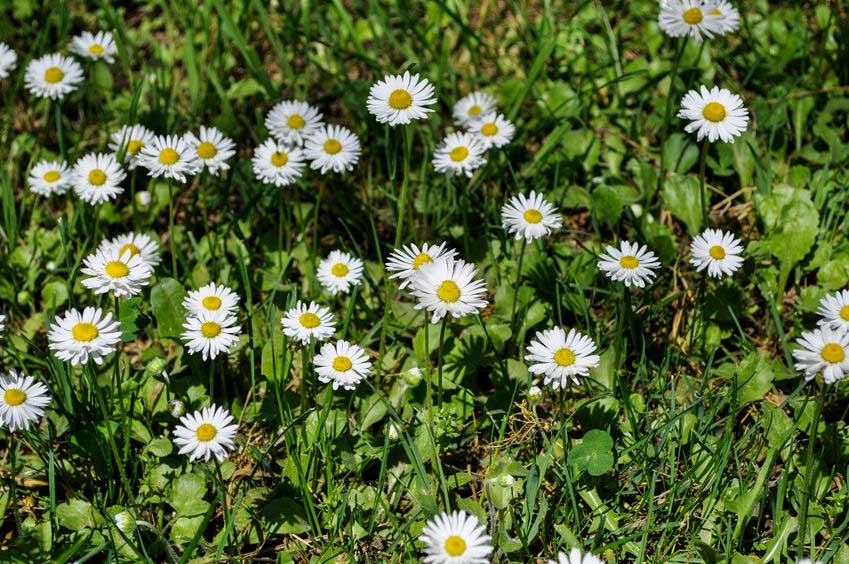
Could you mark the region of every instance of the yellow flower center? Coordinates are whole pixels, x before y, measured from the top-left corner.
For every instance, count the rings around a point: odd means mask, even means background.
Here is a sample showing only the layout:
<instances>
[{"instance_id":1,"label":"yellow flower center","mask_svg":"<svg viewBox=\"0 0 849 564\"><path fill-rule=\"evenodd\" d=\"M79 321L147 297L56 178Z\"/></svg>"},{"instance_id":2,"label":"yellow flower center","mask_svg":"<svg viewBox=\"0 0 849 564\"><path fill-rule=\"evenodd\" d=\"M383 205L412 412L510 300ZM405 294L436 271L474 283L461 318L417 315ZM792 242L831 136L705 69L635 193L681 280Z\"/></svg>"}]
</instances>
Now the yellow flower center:
<instances>
[{"instance_id":1,"label":"yellow flower center","mask_svg":"<svg viewBox=\"0 0 849 564\"><path fill-rule=\"evenodd\" d=\"M342 263L337 263L332 266L331 271L332 274L337 277L342 277L348 274L349 270L348 266Z\"/></svg>"},{"instance_id":2,"label":"yellow flower center","mask_svg":"<svg viewBox=\"0 0 849 564\"><path fill-rule=\"evenodd\" d=\"M721 260L725 258L726 253L723 247L719 245L713 245L709 250L709 254L713 259L717 260Z\"/></svg>"},{"instance_id":3,"label":"yellow flower center","mask_svg":"<svg viewBox=\"0 0 849 564\"><path fill-rule=\"evenodd\" d=\"M104 49L101 45L97 44L92 44L88 49L89 52L96 55L101 55L103 54L105 50Z\"/></svg>"},{"instance_id":4,"label":"yellow flower center","mask_svg":"<svg viewBox=\"0 0 849 564\"><path fill-rule=\"evenodd\" d=\"M458 301L461 293L458 285L453 280L445 280L440 285L437 291L437 295L442 302L451 303Z\"/></svg>"},{"instance_id":5,"label":"yellow flower center","mask_svg":"<svg viewBox=\"0 0 849 564\"><path fill-rule=\"evenodd\" d=\"M203 442L207 442L212 440L218 433L216 429L212 424L208 423L202 423L196 430L196 436L199 441Z\"/></svg>"},{"instance_id":6,"label":"yellow flower center","mask_svg":"<svg viewBox=\"0 0 849 564\"><path fill-rule=\"evenodd\" d=\"M719 122L723 120L726 116L726 111L723 105L717 102L710 102L704 107L703 112L703 116L708 120L712 122Z\"/></svg>"},{"instance_id":7,"label":"yellow flower center","mask_svg":"<svg viewBox=\"0 0 849 564\"><path fill-rule=\"evenodd\" d=\"M288 154L284 152L274 152L271 156L271 161L273 166L277 167L281 167L286 165L288 161Z\"/></svg>"},{"instance_id":8,"label":"yellow flower center","mask_svg":"<svg viewBox=\"0 0 849 564\"><path fill-rule=\"evenodd\" d=\"M129 273L129 268L124 262L120 261L111 261L106 264L104 269L106 274L112 278L121 278L126 277Z\"/></svg>"},{"instance_id":9,"label":"yellow flower center","mask_svg":"<svg viewBox=\"0 0 849 564\"><path fill-rule=\"evenodd\" d=\"M205 297L202 301L202 305L205 309L210 310L217 310L221 307L222 301L218 296L213 295Z\"/></svg>"},{"instance_id":10,"label":"yellow flower center","mask_svg":"<svg viewBox=\"0 0 849 564\"><path fill-rule=\"evenodd\" d=\"M694 7L684 12L683 17L685 22L690 25L696 25L702 22L703 16L701 9L697 7Z\"/></svg>"},{"instance_id":11,"label":"yellow flower center","mask_svg":"<svg viewBox=\"0 0 849 564\"><path fill-rule=\"evenodd\" d=\"M474 105L470 107L468 111L468 115L472 116L476 116L480 114L481 112L481 107L478 105Z\"/></svg>"},{"instance_id":12,"label":"yellow flower center","mask_svg":"<svg viewBox=\"0 0 849 564\"><path fill-rule=\"evenodd\" d=\"M325 141L323 147L325 152L329 154L336 154L340 152L342 148L341 144L338 140L334 139L329 139Z\"/></svg>"},{"instance_id":13,"label":"yellow flower center","mask_svg":"<svg viewBox=\"0 0 849 564\"><path fill-rule=\"evenodd\" d=\"M217 149L212 143L208 141L204 141L198 145L197 149L197 153L200 158L205 159L209 159L215 157L217 153Z\"/></svg>"},{"instance_id":14,"label":"yellow flower center","mask_svg":"<svg viewBox=\"0 0 849 564\"><path fill-rule=\"evenodd\" d=\"M412 98L409 92L403 89L395 89L390 95L389 100L389 104L393 109L400 110L406 109L412 105Z\"/></svg>"},{"instance_id":15,"label":"yellow flower center","mask_svg":"<svg viewBox=\"0 0 849 564\"><path fill-rule=\"evenodd\" d=\"M830 343L825 345L821 351L821 356L824 361L831 363L841 363L845 358L845 352L842 346L836 343Z\"/></svg>"},{"instance_id":16,"label":"yellow flower center","mask_svg":"<svg viewBox=\"0 0 849 564\"><path fill-rule=\"evenodd\" d=\"M107 178L105 172L99 169L95 169L89 172L88 179L89 183L95 186L101 186L106 182Z\"/></svg>"},{"instance_id":17,"label":"yellow flower center","mask_svg":"<svg viewBox=\"0 0 849 564\"><path fill-rule=\"evenodd\" d=\"M297 114L293 114L288 118L287 123L288 127L292 129L299 129L305 126L305 121L302 116Z\"/></svg>"},{"instance_id":18,"label":"yellow flower center","mask_svg":"<svg viewBox=\"0 0 849 564\"><path fill-rule=\"evenodd\" d=\"M304 328L311 329L320 326L320 318L314 313L310 312L306 312L301 314L299 318L299 322Z\"/></svg>"},{"instance_id":19,"label":"yellow flower center","mask_svg":"<svg viewBox=\"0 0 849 564\"><path fill-rule=\"evenodd\" d=\"M335 371L342 372L346 372L352 368L352 364L351 360L347 357L343 356L337 356L333 361L333 367Z\"/></svg>"},{"instance_id":20,"label":"yellow flower center","mask_svg":"<svg viewBox=\"0 0 849 564\"><path fill-rule=\"evenodd\" d=\"M93 324L85 322L82 322L77 324L73 327L71 332L74 339L79 342L91 342L99 335L97 327Z\"/></svg>"},{"instance_id":21,"label":"yellow flower center","mask_svg":"<svg viewBox=\"0 0 849 564\"><path fill-rule=\"evenodd\" d=\"M55 182L59 180L61 175L58 171L53 170L46 172L43 176L43 180L49 183Z\"/></svg>"},{"instance_id":22,"label":"yellow flower center","mask_svg":"<svg viewBox=\"0 0 849 564\"><path fill-rule=\"evenodd\" d=\"M849 322L849 305L846 305L841 308L840 313L840 317L845 320Z\"/></svg>"},{"instance_id":23,"label":"yellow flower center","mask_svg":"<svg viewBox=\"0 0 849 564\"><path fill-rule=\"evenodd\" d=\"M140 253L140 249L132 243L127 243L122 246L120 250L119 255L123 255L125 252L129 251L131 257L136 255Z\"/></svg>"},{"instance_id":24,"label":"yellow flower center","mask_svg":"<svg viewBox=\"0 0 849 564\"><path fill-rule=\"evenodd\" d=\"M485 136L495 136L498 132L498 128L495 123L485 123L481 128L481 134Z\"/></svg>"},{"instance_id":25,"label":"yellow flower center","mask_svg":"<svg viewBox=\"0 0 849 564\"><path fill-rule=\"evenodd\" d=\"M201 324L201 333L204 337L209 338L213 338L217 336L221 333L221 326L217 323L208 321Z\"/></svg>"},{"instance_id":26,"label":"yellow flower center","mask_svg":"<svg viewBox=\"0 0 849 564\"><path fill-rule=\"evenodd\" d=\"M447 538L445 542L445 551L451 556L459 556L463 555L466 551L466 543L462 537L456 535L452 535Z\"/></svg>"},{"instance_id":27,"label":"yellow flower center","mask_svg":"<svg viewBox=\"0 0 849 564\"><path fill-rule=\"evenodd\" d=\"M453 149L450 153L450 159L455 162L460 162L466 159L469 153L469 149L464 146L460 146Z\"/></svg>"},{"instance_id":28,"label":"yellow flower center","mask_svg":"<svg viewBox=\"0 0 849 564\"><path fill-rule=\"evenodd\" d=\"M524 220L528 223L533 224L537 224L541 222L543 217L541 213L537 210L533 209L528 209L530 210L525 211L523 215Z\"/></svg>"},{"instance_id":29,"label":"yellow flower center","mask_svg":"<svg viewBox=\"0 0 849 564\"><path fill-rule=\"evenodd\" d=\"M709 12L709 15L716 16L720 16L722 15L719 9L714 9Z\"/></svg>"},{"instance_id":30,"label":"yellow flower center","mask_svg":"<svg viewBox=\"0 0 849 564\"><path fill-rule=\"evenodd\" d=\"M59 68L54 66L49 68L45 71L44 78L45 81L51 84L57 83L63 80L64 76L64 72Z\"/></svg>"},{"instance_id":31,"label":"yellow flower center","mask_svg":"<svg viewBox=\"0 0 849 564\"><path fill-rule=\"evenodd\" d=\"M140 140L129 140L127 147L127 152L133 155L137 155L141 150L144 146L144 143Z\"/></svg>"},{"instance_id":32,"label":"yellow flower center","mask_svg":"<svg viewBox=\"0 0 849 564\"><path fill-rule=\"evenodd\" d=\"M4 400L7 405L12 406L17 406L22 404L26 399L26 394L22 390L13 388L5 391L4 396Z\"/></svg>"},{"instance_id":33,"label":"yellow flower center","mask_svg":"<svg viewBox=\"0 0 849 564\"><path fill-rule=\"evenodd\" d=\"M563 367L567 367L573 365L576 359L575 355L572 350L566 348L562 348L555 352L554 359L556 364Z\"/></svg>"},{"instance_id":34,"label":"yellow flower center","mask_svg":"<svg viewBox=\"0 0 849 564\"><path fill-rule=\"evenodd\" d=\"M175 149L171 148L166 148L161 150L159 156L159 160L162 164L167 165L172 165L176 163L179 159L179 155Z\"/></svg>"},{"instance_id":35,"label":"yellow flower center","mask_svg":"<svg viewBox=\"0 0 849 564\"><path fill-rule=\"evenodd\" d=\"M418 270L422 264L434 262L433 261L432 257L426 253L419 253L415 258L412 264L413 270Z\"/></svg>"},{"instance_id":36,"label":"yellow flower center","mask_svg":"<svg viewBox=\"0 0 849 564\"><path fill-rule=\"evenodd\" d=\"M639 265L639 260L635 256L627 255L620 258L620 264L623 268L631 270L637 268Z\"/></svg>"}]
</instances>

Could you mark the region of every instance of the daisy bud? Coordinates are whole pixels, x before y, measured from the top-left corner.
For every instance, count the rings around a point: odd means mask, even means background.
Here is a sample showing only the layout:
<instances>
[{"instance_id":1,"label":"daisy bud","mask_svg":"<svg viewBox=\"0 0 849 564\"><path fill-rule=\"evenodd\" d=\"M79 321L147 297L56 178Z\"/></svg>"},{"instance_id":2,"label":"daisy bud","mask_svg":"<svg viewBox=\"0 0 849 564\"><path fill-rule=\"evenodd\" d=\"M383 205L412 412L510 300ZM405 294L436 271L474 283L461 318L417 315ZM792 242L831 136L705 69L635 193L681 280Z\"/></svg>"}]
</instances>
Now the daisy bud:
<instances>
[{"instance_id":1,"label":"daisy bud","mask_svg":"<svg viewBox=\"0 0 849 564\"><path fill-rule=\"evenodd\" d=\"M176 418L180 417L185 414L185 406L183 402L179 400L175 399L169 401L169 409L172 416Z\"/></svg>"},{"instance_id":2,"label":"daisy bud","mask_svg":"<svg viewBox=\"0 0 849 564\"><path fill-rule=\"evenodd\" d=\"M148 191L141 191L136 194L136 201L139 206L144 207L148 207L151 202L151 193Z\"/></svg>"},{"instance_id":3,"label":"daisy bud","mask_svg":"<svg viewBox=\"0 0 849 564\"><path fill-rule=\"evenodd\" d=\"M512 486L514 482L514 478L511 475L507 474L506 475L502 475L498 477L498 484L502 487L508 487Z\"/></svg>"},{"instance_id":4,"label":"daisy bud","mask_svg":"<svg viewBox=\"0 0 849 564\"><path fill-rule=\"evenodd\" d=\"M404 381L408 386L413 387L417 386L421 382L422 378L422 371L417 367L415 367L405 372L403 377Z\"/></svg>"},{"instance_id":5,"label":"daisy bud","mask_svg":"<svg viewBox=\"0 0 849 564\"><path fill-rule=\"evenodd\" d=\"M123 533L128 534L132 532L135 528L135 520L132 515L132 514L125 510L118 513L114 516L115 523L118 529L120 529Z\"/></svg>"},{"instance_id":6,"label":"daisy bud","mask_svg":"<svg viewBox=\"0 0 849 564\"><path fill-rule=\"evenodd\" d=\"M388 436L391 441L397 441L399 438L399 433L397 427L392 423L390 423L388 429Z\"/></svg>"},{"instance_id":7,"label":"daisy bud","mask_svg":"<svg viewBox=\"0 0 849 564\"><path fill-rule=\"evenodd\" d=\"M543 395L541 389L537 386L533 386L527 391L527 396L528 400L532 403L537 403L541 400Z\"/></svg>"},{"instance_id":8,"label":"daisy bud","mask_svg":"<svg viewBox=\"0 0 849 564\"><path fill-rule=\"evenodd\" d=\"M48 272L53 272L57 269L57 265L55 261L50 261L46 263L45 267Z\"/></svg>"}]
</instances>

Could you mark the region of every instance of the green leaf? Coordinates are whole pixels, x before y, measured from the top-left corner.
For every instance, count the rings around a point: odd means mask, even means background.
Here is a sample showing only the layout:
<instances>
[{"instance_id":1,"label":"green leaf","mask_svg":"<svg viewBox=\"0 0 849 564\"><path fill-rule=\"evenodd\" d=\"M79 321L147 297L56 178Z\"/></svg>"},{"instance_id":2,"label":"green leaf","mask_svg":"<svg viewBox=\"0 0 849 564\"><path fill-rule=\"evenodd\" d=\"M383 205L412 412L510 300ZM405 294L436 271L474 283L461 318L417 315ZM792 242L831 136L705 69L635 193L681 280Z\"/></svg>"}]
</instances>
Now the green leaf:
<instances>
[{"instance_id":1,"label":"green leaf","mask_svg":"<svg viewBox=\"0 0 849 564\"><path fill-rule=\"evenodd\" d=\"M638 202L640 195L634 188L622 185L616 186L601 185L591 192L591 199L594 213L599 220L610 225L615 225L621 216L624 206Z\"/></svg>"},{"instance_id":2,"label":"green leaf","mask_svg":"<svg viewBox=\"0 0 849 564\"><path fill-rule=\"evenodd\" d=\"M582 442L574 446L569 452L567 459L568 464L577 466L579 470L586 470L591 476L601 476L613 468L614 458L612 451L613 440L609 433L603 430L594 429L587 432L584 436Z\"/></svg>"},{"instance_id":3,"label":"green leaf","mask_svg":"<svg viewBox=\"0 0 849 564\"><path fill-rule=\"evenodd\" d=\"M802 259L811 249L816 239L819 221L819 215L813 203L809 192L784 185L775 186L772 193L767 195L756 194L754 199L758 213L764 223L768 235L761 241L781 263L781 270L784 280L792 267Z\"/></svg>"},{"instance_id":4,"label":"green leaf","mask_svg":"<svg viewBox=\"0 0 849 564\"><path fill-rule=\"evenodd\" d=\"M59 524L71 530L76 531L93 527L94 523L91 504L89 502L79 499L71 499L61 504L56 507L56 513Z\"/></svg>"},{"instance_id":5,"label":"green leaf","mask_svg":"<svg viewBox=\"0 0 849 564\"><path fill-rule=\"evenodd\" d=\"M775 374L771 361L765 353L752 353L742 361L737 371L738 401L743 404L763 399L764 395L771 390Z\"/></svg>"},{"instance_id":6,"label":"green leaf","mask_svg":"<svg viewBox=\"0 0 849 564\"><path fill-rule=\"evenodd\" d=\"M699 179L695 176L673 176L665 181L662 193L664 201L672 215L686 224L688 233L693 236L700 232L703 224L703 217L701 205Z\"/></svg>"},{"instance_id":7,"label":"green leaf","mask_svg":"<svg viewBox=\"0 0 849 564\"><path fill-rule=\"evenodd\" d=\"M148 317L141 313L140 309L142 301L142 297L136 297L121 302L120 305L119 319L122 332L122 342L128 342L133 341L137 338L141 331L149 322Z\"/></svg>"},{"instance_id":8,"label":"green leaf","mask_svg":"<svg viewBox=\"0 0 849 564\"><path fill-rule=\"evenodd\" d=\"M178 338L182 331L182 327L185 317L185 312L182 306L182 301L187 293L180 282L171 278L165 278L151 290L150 299L153 312L161 337Z\"/></svg>"},{"instance_id":9,"label":"green leaf","mask_svg":"<svg viewBox=\"0 0 849 564\"><path fill-rule=\"evenodd\" d=\"M690 170L699 158L699 147L686 135L682 133L674 133L668 138L663 147L664 155L664 161L666 168L679 174L683 174Z\"/></svg>"},{"instance_id":10,"label":"green leaf","mask_svg":"<svg viewBox=\"0 0 849 564\"><path fill-rule=\"evenodd\" d=\"M173 450L173 446L170 440L164 437L160 437L155 439L149 443L147 450L156 456L161 458L169 455Z\"/></svg>"},{"instance_id":11,"label":"green leaf","mask_svg":"<svg viewBox=\"0 0 849 564\"><path fill-rule=\"evenodd\" d=\"M203 499L207 492L206 480L200 475L193 473L180 475L173 483L168 502L175 510L178 516L188 516L192 517L204 513L208 504Z\"/></svg>"},{"instance_id":12,"label":"green leaf","mask_svg":"<svg viewBox=\"0 0 849 564\"><path fill-rule=\"evenodd\" d=\"M261 512L261 516L265 529L268 534L299 534L310 530L309 524L306 518L302 506L291 499L285 498L279 498L270 501L264 506Z\"/></svg>"}]
</instances>

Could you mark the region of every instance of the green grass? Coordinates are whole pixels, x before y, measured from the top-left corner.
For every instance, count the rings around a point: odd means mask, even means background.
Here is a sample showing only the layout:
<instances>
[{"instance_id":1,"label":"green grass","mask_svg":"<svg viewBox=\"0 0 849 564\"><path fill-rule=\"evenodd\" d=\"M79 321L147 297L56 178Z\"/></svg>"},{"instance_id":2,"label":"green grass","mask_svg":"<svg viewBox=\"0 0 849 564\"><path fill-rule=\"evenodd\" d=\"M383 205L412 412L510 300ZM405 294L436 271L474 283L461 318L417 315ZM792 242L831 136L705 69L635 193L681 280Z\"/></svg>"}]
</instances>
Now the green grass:
<instances>
[{"instance_id":1,"label":"green grass","mask_svg":"<svg viewBox=\"0 0 849 564\"><path fill-rule=\"evenodd\" d=\"M847 387L806 382L792 367L793 340L815 325L819 297L849 285L849 140L845 131L849 99L846 5L746 2L740 32L701 44L669 40L657 29L657 1L381 2L147 1L129 9L109 2L15 2L0 3L0 39L18 51L18 68L0 84L4 108L0 126L0 310L10 318L0 341L0 367L23 370L49 385L53 401L41 426L14 436L2 430L1 559L16 562L407 562L421 557L415 538L437 511L459 508L478 515L493 537L496 562L540 562L575 545L613 562L793 562L802 557L849 563ZM174 189L136 169L115 204L90 207L72 195L42 199L25 189L29 168L40 159L105 151L111 131L137 121L164 135L214 125L236 141L240 151L227 175L199 177ZM57 312L90 304L114 310L111 297L98 298L79 284L82 260L104 239L132 230L158 234L164 259L146 291L119 306L125 343L101 365L74 369L48 353L45 328ZM278 100L304 98L360 136L364 152L352 174L322 176L312 170L286 190L263 186L253 178L251 151L268 137L263 116ZM731 280L711 281L688 265L688 243L705 225L699 200L699 146L674 115L685 90L716 83L742 96L754 119L736 144L709 146L705 166L712 225L733 231L746 241L746 264ZM443 240L480 268L491 304L482 314L447 323L441 352L439 332L383 272L383 260L398 243ZM278 319L298 299L315 300L334 309L341 337L367 348L375 370L355 392L332 392L303 367L310 354L285 339ZM430 161L435 146L452 128L453 102L477 88L494 94L517 136L469 180L436 175ZM577 328L598 343L603 363L581 384L530 403L524 350L536 331L555 325ZM226 284L240 295L241 341L229 356L208 363L186 353L179 338L181 295L210 281ZM73 34L111 29L121 50L114 65L84 63L87 81L57 108L26 93L22 69L35 56L65 50ZM193 410L213 402L228 407L241 423L236 452L220 465L188 462L170 442L174 398ZM430 119L394 129L376 123L364 104L374 80L408 69L433 82L440 102ZM664 262L659 278L649 289L625 293L598 273L595 263L605 244L625 238L648 243ZM510 195L541 190L563 213L564 228L522 248L501 228L500 207ZM346 249L366 261L364 283L352 296L323 293L314 270L332 249ZM414 366L434 380L432 413L425 384L405 380ZM141 523L127 534L116 527L112 516L126 509ZM134 204L131 193L150 191L150 207ZM443 395L434 384L442 364Z\"/></svg>"}]
</instances>

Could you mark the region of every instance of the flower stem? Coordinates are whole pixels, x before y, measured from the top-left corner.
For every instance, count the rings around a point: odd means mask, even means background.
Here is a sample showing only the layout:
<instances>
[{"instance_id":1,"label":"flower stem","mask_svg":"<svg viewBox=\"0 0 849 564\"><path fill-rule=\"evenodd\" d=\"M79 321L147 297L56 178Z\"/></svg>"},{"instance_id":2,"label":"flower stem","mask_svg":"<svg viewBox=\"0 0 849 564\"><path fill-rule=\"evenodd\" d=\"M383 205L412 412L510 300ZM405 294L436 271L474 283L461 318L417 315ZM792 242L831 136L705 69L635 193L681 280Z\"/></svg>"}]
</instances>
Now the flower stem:
<instances>
[{"instance_id":1,"label":"flower stem","mask_svg":"<svg viewBox=\"0 0 849 564\"><path fill-rule=\"evenodd\" d=\"M799 520L799 534L797 542L797 556L800 560L803 556L807 530L807 524L809 509L809 505L811 498L814 494L816 487L816 474L814 471L814 453L818 432L818 427L824 402L825 392L825 388L822 382L818 382L817 397L814 414L809 431L809 439L805 467L805 478L807 495L803 496L803 500ZM811 549L813 552L814 547L815 535L811 539Z\"/></svg>"},{"instance_id":2,"label":"flower stem","mask_svg":"<svg viewBox=\"0 0 849 564\"><path fill-rule=\"evenodd\" d=\"M63 132L61 111L61 107L60 102L56 101L53 105L54 109L55 122L57 138L60 149L60 153L63 160L67 159L66 158L66 153L65 149Z\"/></svg>"},{"instance_id":3,"label":"flower stem","mask_svg":"<svg viewBox=\"0 0 849 564\"><path fill-rule=\"evenodd\" d=\"M440 332L438 350L438 395L437 400L441 409L442 398L443 376L443 350L444 338L448 319L447 315L443 317Z\"/></svg>"},{"instance_id":4,"label":"flower stem","mask_svg":"<svg viewBox=\"0 0 849 564\"><path fill-rule=\"evenodd\" d=\"M702 143L699 170L699 177L700 199L704 226L708 226L709 218L708 201L705 188L705 171L706 159L708 148L708 141L703 141Z\"/></svg>"},{"instance_id":5,"label":"flower stem","mask_svg":"<svg viewBox=\"0 0 849 564\"><path fill-rule=\"evenodd\" d=\"M522 273L523 261L527 243L527 239L523 237L522 240L518 263L518 267L516 279L516 283L514 289L511 316L511 321L510 326L512 330L514 324L517 309L518 295L522 279Z\"/></svg>"},{"instance_id":6,"label":"flower stem","mask_svg":"<svg viewBox=\"0 0 849 564\"><path fill-rule=\"evenodd\" d=\"M173 180L169 178L168 182L169 202L169 240L172 263L172 276L177 279L177 261L175 249L174 220L174 203Z\"/></svg>"}]
</instances>

